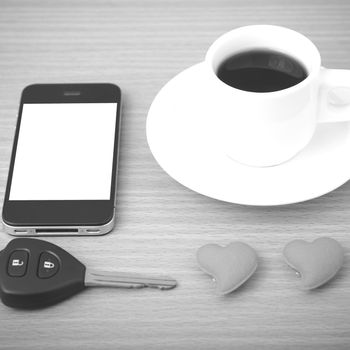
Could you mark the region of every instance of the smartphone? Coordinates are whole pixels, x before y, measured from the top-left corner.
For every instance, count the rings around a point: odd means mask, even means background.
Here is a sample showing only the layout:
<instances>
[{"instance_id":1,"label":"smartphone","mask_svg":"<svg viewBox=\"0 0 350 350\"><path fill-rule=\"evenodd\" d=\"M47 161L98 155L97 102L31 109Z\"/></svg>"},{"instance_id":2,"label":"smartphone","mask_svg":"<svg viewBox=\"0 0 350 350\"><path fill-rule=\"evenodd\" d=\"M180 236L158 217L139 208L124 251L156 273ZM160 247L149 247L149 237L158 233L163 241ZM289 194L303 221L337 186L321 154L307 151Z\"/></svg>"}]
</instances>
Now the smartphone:
<instances>
[{"instance_id":1,"label":"smartphone","mask_svg":"<svg viewBox=\"0 0 350 350\"><path fill-rule=\"evenodd\" d=\"M26 87L22 93L3 207L2 218L5 231L10 234L19 236L36 235L100 235L111 231L115 223L116 201L116 185L119 147L121 92L118 86L111 84L37 84Z\"/></svg>"}]
</instances>

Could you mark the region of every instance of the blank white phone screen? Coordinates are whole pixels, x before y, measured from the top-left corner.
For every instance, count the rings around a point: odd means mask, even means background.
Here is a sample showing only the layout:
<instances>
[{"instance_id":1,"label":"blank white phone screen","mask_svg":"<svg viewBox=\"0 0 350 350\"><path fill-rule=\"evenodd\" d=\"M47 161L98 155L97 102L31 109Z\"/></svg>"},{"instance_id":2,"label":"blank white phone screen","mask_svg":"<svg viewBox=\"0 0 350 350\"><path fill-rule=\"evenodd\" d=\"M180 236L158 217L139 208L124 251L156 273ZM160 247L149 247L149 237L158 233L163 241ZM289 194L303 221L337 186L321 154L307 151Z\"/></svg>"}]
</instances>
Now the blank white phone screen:
<instances>
[{"instance_id":1,"label":"blank white phone screen","mask_svg":"<svg viewBox=\"0 0 350 350\"><path fill-rule=\"evenodd\" d=\"M109 200L110 197L117 107L117 103L51 103L41 104L24 104L23 107L9 200Z\"/></svg>"}]
</instances>

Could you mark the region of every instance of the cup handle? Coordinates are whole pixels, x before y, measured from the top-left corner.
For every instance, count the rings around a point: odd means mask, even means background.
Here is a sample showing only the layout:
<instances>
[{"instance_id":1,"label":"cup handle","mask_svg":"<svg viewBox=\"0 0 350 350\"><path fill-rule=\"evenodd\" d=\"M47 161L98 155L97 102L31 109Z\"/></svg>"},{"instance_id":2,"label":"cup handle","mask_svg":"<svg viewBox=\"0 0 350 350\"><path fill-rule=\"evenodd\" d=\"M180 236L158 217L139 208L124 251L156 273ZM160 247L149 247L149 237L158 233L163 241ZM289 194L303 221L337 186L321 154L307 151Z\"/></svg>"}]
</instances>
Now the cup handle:
<instances>
[{"instance_id":1,"label":"cup handle","mask_svg":"<svg viewBox=\"0 0 350 350\"><path fill-rule=\"evenodd\" d=\"M350 121L350 70L340 69L327 69L322 66L320 74L320 88L319 97L320 105L318 123L324 123L335 122Z\"/></svg>"}]
</instances>

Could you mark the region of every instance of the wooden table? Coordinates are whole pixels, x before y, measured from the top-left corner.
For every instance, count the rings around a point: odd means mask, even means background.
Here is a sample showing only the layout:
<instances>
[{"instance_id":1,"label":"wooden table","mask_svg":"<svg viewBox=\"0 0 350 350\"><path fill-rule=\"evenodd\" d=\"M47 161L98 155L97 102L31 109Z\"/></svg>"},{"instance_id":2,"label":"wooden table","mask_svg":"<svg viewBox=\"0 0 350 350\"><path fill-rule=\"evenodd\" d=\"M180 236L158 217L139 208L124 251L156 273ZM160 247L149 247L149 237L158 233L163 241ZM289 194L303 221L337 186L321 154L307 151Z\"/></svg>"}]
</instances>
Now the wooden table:
<instances>
[{"instance_id":1,"label":"wooden table","mask_svg":"<svg viewBox=\"0 0 350 350\"><path fill-rule=\"evenodd\" d=\"M163 172L151 154L146 141L145 128L147 111L156 93L169 79L182 70L202 60L209 45L222 33L236 27L249 24L268 23L287 26L306 34L319 46L325 67L350 68L350 1L277 0L155 1L128 0L110 1L49 1L1 0L0 9L0 199L3 199L20 93L27 84L38 82L113 82L121 86L124 94L124 103L118 197L118 224L113 232L103 237L50 237L46 239L67 249L91 267L132 271L166 272L178 279L180 286L174 291L91 289L56 306L38 311L15 311L0 304L0 349L7 349L171 349L350 349L350 183L325 196L305 203L274 208L243 207L206 198L183 187ZM308 293L298 290L293 272L284 264L281 254L282 247L293 238L311 240L327 234L339 240L347 249L347 260L339 276L324 288ZM260 266L255 276L243 287L228 297L215 297L210 279L198 269L195 258L196 248L213 241L224 245L233 240L243 240L257 249L260 257ZM4 246L11 238L3 232L0 236L0 246Z\"/></svg>"}]
</instances>

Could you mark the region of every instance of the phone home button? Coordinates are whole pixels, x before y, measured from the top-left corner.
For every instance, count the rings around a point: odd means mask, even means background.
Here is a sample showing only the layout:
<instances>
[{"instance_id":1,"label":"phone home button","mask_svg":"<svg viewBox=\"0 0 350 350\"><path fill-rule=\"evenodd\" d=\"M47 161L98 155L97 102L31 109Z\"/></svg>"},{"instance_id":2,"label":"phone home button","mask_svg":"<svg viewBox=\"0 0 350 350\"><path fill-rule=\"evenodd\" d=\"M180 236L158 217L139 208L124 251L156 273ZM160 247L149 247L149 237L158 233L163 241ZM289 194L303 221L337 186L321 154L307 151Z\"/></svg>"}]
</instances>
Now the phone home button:
<instances>
[{"instance_id":1,"label":"phone home button","mask_svg":"<svg viewBox=\"0 0 350 350\"><path fill-rule=\"evenodd\" d=\"M41 278L50 278L56 274L58 272L59 268L59 262L58 258L54 255L48 252L42 252L40 256L38 270L38 277Z\"/></svg>"}]
</instances>

